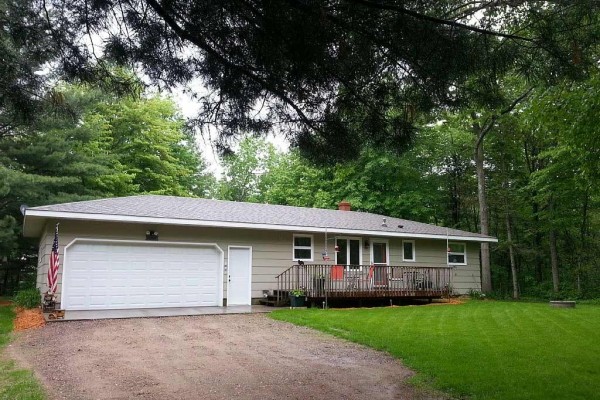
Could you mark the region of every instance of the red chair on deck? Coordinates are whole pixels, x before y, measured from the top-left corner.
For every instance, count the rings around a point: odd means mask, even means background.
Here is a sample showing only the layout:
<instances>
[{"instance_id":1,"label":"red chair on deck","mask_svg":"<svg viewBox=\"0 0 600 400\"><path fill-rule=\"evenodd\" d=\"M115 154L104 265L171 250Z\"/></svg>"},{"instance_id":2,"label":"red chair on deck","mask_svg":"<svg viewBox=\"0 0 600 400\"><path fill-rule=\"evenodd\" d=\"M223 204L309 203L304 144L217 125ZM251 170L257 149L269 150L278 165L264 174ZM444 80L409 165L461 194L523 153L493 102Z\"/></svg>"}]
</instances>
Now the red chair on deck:
<instances>
[{"instance_id":1,"label":"red chair on deck","mask_svg":"<svg viewBox=\"0 0 600 400\"><path fill-rule=\"evenodd\" d=\"M366 285L367 289L369 289L373 288L374 282L374 278L375 266L373 265L372 264L369 268L368 275L367 273Z\"/></svg>"},{"instance_id":2,"label":"red chair on deck","mask_svg":"<svg viewBox=\"0 0 600 400\"><path fill-rule=\"evenodd\" d=\"M340 280L344 279L344 266L340 265L334 265L332 268L331 275L331 279L334 280Z\"/></svg>"}]
</instances>

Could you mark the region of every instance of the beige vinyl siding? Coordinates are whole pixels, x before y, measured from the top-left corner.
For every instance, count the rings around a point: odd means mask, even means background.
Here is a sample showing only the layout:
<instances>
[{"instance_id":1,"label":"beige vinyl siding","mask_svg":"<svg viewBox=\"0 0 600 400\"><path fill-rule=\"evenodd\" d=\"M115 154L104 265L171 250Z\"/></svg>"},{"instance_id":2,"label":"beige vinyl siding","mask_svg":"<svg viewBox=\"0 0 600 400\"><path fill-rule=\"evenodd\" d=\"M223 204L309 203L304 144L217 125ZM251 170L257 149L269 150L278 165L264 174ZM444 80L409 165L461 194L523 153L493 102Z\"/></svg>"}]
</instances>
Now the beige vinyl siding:
<instances>
[{"instance_id":1,"label":"beige vinyl siding","mask_svg":"<svg viewBox=\"0 0 600 400\"><path fill-rule=\"evenodd\" d=\"M447 267L447 244L445 239L440 240L411 238L395 238L361 237L362 249L362 264L367 265L371 264L371 253L373 240L387 241L389 248L389 266L434 267ZM467 265L459 265L453 266L452 289L455 294L465 294L472 290L481 291L479 251L480 243L464 242L467 247ZM402 254L402 240L414 240L415 250L415 261L403 261ZM322 235L315 245L315 263L324 263L320 254L324 248ZM328 240L328 249L331 260L328 264L333 264L335 259L334 252L334 240ZM369 249L365 245L365 239L369 239ZM336 235L329 235L330 239ZM314 239L317 240L317 234Z\"/></svg>"},{"instance_id":2,"label":"beige vinyl siding","mask_svg":"<svg viewBox=\"0 0 600 400\"><path fill-rule=\"evenodd\" d=\"M47 230L44 230L41 237L39 242L38 255L37 277L36 282L36 287L43 293L48 290L47 283L47 274L49 267L49 263L52 244L53 238L53 229L52 231L52 235L48 235Z\"/></svg>"},{"instance_id":3,"label":"beige vinyl siding","mask_svg":"<svg viewBox=\"0 0 600 400\"><path fill-rule=\"evenodd\" d=\"M402 261L402 239L392 239L390 242L390 255L391 265L421 266L426 267L445 267L447 264L447 244L445 240L422 239L415 239L415 262L406 262ZM467 253L466 257L467 265L453 265L452 287L455 294L466 294L470 289L481 291L479 251L480 243L454 241L452 242L466 243Z\"/></svg>"},{"instance_id":4,"label":"beige vinyl siding","mask_svg":"<svg viewBox=\"0 0 600 400\"><path fill-rule=\"evenodd\" d=\"M227 285L228 245L252 246L252 298L257 299L262 297L263 290L276 289L276 276L293 265L293 233L301 234L304 232L284 232L243 229L149 225L128 223L77 221L61 221L60 225L59 242L61 265L59 270L58 297L62 291L62 278L65 246L77 238L111 239L118 240L145 240L145 231L150 230L158 231L160 242L216 243L224 253L225 269L223 279L223 296L227 299ZM402 239L389 238L390 265L397 265L439 267L446 266L446 240L429 240L415 239L416 262L402 262ZM470 289L480 290L478 243L467 243L467 265L454 267L453 286L455 293L465 293ZM46 286L48 263L52 245L55 221L49 221L40 241L38 268L38 286L42 292L47 290ZM313 234L313 263L321 263L334 264L335 257L334 246L334 235L328 234L327 248L330 259L327 263L321 258L325 247L325 234ZM371 247L365 248L365 237L361 238L362 263L367 265L371 263ZM367 238L372 242L374 238Z\"/></svg>"},{"instance_id":5,"label":"beige vinyl siding","mask_svg":"<svg viewBox=\"0 0 600 400\"><path fill-rule=\"evenodd\" d=\"M224 253L225 268L228 264L228 245L252 246L252 298L262 298L262 290L271 290L276 288L275 276L293 265L292 232L261 231L244 229L205 228L191 227L161 226L148 226L141 224L133 224L101 222L62 221L60 225L59 247L61 262L57 293L59 297L62 290L62 278L64 262L64 247L77 238L111 239L120 240L145 240L145 232L150 229L159 232L159 242L216 243ZM38 268L38 283L42 291L46 290L47 261L51 251L53 235L53 229L47 227L40 243L40 254ZM322 262L321 252L323 251L324 239L323 235L314 234L314 262ZM223 278L224 297L227 298L227 273L226 268ZM47 226L54 227L53 222Z\"/></svg>"}]
</instances>

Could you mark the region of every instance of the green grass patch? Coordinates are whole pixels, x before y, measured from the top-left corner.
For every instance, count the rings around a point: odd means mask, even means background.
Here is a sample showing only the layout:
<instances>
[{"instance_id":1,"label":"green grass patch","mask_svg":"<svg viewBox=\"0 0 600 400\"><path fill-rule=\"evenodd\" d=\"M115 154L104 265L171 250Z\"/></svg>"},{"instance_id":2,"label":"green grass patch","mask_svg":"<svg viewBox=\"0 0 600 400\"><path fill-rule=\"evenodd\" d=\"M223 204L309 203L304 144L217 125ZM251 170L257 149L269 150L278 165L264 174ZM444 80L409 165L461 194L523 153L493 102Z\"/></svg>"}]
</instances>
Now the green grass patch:
<instances>
[{"instance_id":1,"label":"green grass patch","mask_svg":"<svg viewBox=\"0 0 600 400\"><path fill-rule=\"evenodd\" d=\"M7 360L5 356L0 355L0 400L41 400L45 397L42 389L31 371L17 369L13 361ZM10 340L10 335L13 328L13 320L15 316L12 307L6 306L0 306L0 352L7 345Z\"/></svg>"},{"instance_id":2,"label":"green grass patch","mask_svg":"<svg viewBox=\"0 0 600 400\"><path fill-rule=\"evenodd\" d=\"M430 306L336 310L283 310L272 313L272 318L310 327L390 353L418 373L413 379L413 384L428 385L457 397L467 397L471 399L585 399L598 398L600 377L600 306L578 304L576 309L550 308L547 303L498 302L492 301L472 301L462 305Z\"/></svg>"}]
</instances>

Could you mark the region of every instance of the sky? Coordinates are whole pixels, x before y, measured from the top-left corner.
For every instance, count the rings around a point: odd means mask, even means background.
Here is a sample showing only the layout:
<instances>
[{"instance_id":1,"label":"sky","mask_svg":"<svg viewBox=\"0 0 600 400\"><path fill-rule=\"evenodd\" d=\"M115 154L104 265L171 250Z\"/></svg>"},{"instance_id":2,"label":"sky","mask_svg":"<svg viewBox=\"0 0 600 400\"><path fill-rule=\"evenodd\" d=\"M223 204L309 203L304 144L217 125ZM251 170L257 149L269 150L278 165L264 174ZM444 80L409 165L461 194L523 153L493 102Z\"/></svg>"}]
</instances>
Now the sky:
<instances>
[{"instance_id":1,"label":"sky","mask_svg":"<svg viewBox=\"0 0 600 400\"><path fill-rule=\"evenodd\" d=\"M196 142L207 164L209 172L213 173L216 177L220 177L223 171L214 143L217 137L217 131L209 131L208 135L196 134ZM182 87L171 88L170 92L161 94L172 99L176 103L182 114L186 118L195 118L198 114L199 104ZM101 57L104 49L104 41L108 36L108 32L95 32L80 38L97 57ZM264 137L268 142L273 144L277 150L284 152L288 151L289 147L289 143L286 138L281 135L269 134ZM148 87L150 93L158 93L158 89L144 72L136 69L136 73ZM195 79L187 85L194 88L197 93L207 93L208 91L203 85L201 79ZM42 75L47 75L50 71L50 67L36 73ZM235 152L236 148L234 143L233 149ZM112 28L117 29L116 24ZM193 50L189 49L187 51L191 52Z\"/></svg>"},{"instance_id":2,"label":"sky","mask_svg":"<svg viewBox=\"0 0 600 400\"><path fill-rule=\"evenodd\" d=\"M216 149L213 144L217 137L217 133L213 131L209 131L208 135L196 134L196 142L209 166L209 171L217 176L221 176L222 170ZM176 88L167 96L174 100L185 118L192 118L197 116L199 104L188 94L181 88ZM268 142L272 143L278 151L286 152L289 148L289 143L283 135L269 134L264 136ZM202 85L199 81L196 85ZM204 91L201 87L200 92ZM234 145L234 150L237 148Z\"/></svg>"}]
</instances>

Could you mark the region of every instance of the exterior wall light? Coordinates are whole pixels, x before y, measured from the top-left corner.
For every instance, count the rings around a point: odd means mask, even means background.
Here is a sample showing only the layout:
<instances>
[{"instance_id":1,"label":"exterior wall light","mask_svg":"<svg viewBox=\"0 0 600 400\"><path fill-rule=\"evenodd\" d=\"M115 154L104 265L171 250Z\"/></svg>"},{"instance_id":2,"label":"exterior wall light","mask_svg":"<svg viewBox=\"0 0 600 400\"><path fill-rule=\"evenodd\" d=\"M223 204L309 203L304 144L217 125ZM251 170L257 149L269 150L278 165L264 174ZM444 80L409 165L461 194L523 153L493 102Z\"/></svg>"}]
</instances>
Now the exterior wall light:
<instances>
[{"instance_id":1,"label":"exterior wall light","mask_svg":"<svg viewBox=\"0 0 600 400\"><path fill-rule=\"evenodd\" d=\"M157 231L156 231L148 230L150 231L146 231L146 240L153 241L158 241L159 235Z\"/></svg>"}]
</instances>

